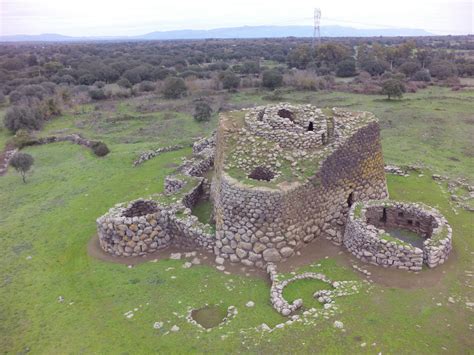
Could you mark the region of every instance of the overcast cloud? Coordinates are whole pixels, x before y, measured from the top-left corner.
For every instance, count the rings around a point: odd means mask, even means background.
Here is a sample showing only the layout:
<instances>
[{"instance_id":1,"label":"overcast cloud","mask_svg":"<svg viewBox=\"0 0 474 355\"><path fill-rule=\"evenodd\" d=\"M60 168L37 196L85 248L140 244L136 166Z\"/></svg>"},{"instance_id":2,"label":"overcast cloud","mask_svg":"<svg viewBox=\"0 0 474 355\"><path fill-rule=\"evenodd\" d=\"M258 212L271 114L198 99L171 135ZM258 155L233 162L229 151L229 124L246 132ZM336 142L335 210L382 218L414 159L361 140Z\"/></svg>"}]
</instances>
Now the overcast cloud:
<instances>
[{"instance_id":1,"label":"overcast cloud","mask_svg":"<svg viewBox=\"0 0 474 355\"><path fill-rule=\"evenodd\" d=\"M312 15L315 5L322 9L322 26L335 24L359 28L379 28L383 27L412 28L420 28L436 34L473 34L473 2L462 0L409 0L385 1L361 0L357 1L327 0L314 1L304 0L275 0L267 1L249 0L227 1L223 0L175 1L151 0L82 0L78 1L62 0L0 0L0 35L55 33L74 36L121 35L137 35L155 31L182 29L208 29L220 27L231 27L247 25L312 25Z\"/></svg>"}]
</instances>

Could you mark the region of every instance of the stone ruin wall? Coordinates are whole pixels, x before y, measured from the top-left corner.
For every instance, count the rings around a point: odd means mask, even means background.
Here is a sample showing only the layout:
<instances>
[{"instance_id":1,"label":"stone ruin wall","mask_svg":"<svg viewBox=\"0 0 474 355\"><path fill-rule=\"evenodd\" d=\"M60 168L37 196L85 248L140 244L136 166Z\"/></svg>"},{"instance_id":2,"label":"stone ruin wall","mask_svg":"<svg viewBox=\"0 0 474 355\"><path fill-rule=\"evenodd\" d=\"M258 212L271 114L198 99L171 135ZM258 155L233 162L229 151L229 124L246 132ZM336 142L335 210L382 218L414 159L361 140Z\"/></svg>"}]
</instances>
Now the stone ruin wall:
<instances>
[{"instance_id":1,"label":"stone ruin wall","mask_svg":"<svg viewBox=\"0 0 474 355\"><path fill-rule=\"evenodd\" d=\"M423 263L432 268L444 263L447 259L452 247L452 232L451 228L443 216L436 210L420 204L400 203L392 201L372 201L367 205L359 204L359 216L355 212L356 205L350 211L344 237L344 245L350 252L362 261L382 266L414 271L422 270ZM425 238L422 249L403 242L384 239L384 228L402 228L410 230Z\"/></svg>"},{"instance_id":2,"label":"stone ruin wall","mask_svg":"<svg viewBox=\"0 0 474 355\"><path fill-rule=\"evenodd\" d=\"M212 250L214 245L214 236L203 229L203 225L197 221L197 217L190 215L189 211L184 213L178 209L174 209L167 206L156 204L156 210L140 216L128 217L123 215L138 201L153 201L140 199L127 204L118 205L112 209L108 213L97 220L100 247L108 253L117 256L140 256L149 254L172 245L177 247L190 248L200 248ZM203 183L200 183L183 197L183 204L189 208L198 200Z\"/></svg>"},{"instance_id":3,"label":"stone ruin wall","mask_svg":"<svg viewBox=\"0 0 474 355\"><path fill-rule=\"evenodd\" d=\"M207 180L201 176L212 167L214 158L214 136L197 142L193 148L193 157L182 164L178 170L195 180L196 185L187 192L182 195L181 200L170 206L161 204L156 201L139 199L126 204L120 204L109 210L108 213L98 219L97 224L100 245L102 249L113 255L120 256L140 256L149 254L172 245L185 248L199 248L213 250L215 240L214 236L205 225L199 222L196 216L191 215L191 210L201 198L206 197L209 189ZM165 177L164 190L166 195L178 194L189 183L177 175L173 175ZM154 211L136 207L137 201L141 205L145 204L154 205Z\"/></svg>"},{"instance_id":4,"label":"stone ruin wall","mask_svg":"<svg viewBox=\"0 0 474 355\"><path fill-rule=\"evenodd\" d=\"M259 111L247 113L245 128L256 135L272 141L278 142L282 148L289 147L303 149L313 149L327 144L333 138L333 123L329 125L327 121L334 119L323 115L320 109L313 109L310 105L302 108L292 106L288 108L287 112L291 112L292 118L282 117L277 113L281 109L285 110L285 106L267 107ZM308 131L308 126L311 121L313 124L313 131Z\"/></svg>"},{"instance_id":5,"label":"stone ruin wall","mask_svg":"<svg viewBox=\"0 0 474 355\"><path fill-rule=\"evenodd\" d=\"M359 130L344 142L324 161L315 177L304 184L286 191L275 189L251 187L243 185L231 178L223 172L223 147L226 136L225 130L221 125L218 130L217 139L218 154L215 161L215 177L213 181L212 194L217 231L214 253L232 261L262 267L265 263L277 261L288 258L298 249L318 236L323 235L338 244L342 242L342 230L349 209L348 198L352 193L352 201L384 198L388 196L381 148L378 123L373 122Z\"/></svg>"}]
</instances>

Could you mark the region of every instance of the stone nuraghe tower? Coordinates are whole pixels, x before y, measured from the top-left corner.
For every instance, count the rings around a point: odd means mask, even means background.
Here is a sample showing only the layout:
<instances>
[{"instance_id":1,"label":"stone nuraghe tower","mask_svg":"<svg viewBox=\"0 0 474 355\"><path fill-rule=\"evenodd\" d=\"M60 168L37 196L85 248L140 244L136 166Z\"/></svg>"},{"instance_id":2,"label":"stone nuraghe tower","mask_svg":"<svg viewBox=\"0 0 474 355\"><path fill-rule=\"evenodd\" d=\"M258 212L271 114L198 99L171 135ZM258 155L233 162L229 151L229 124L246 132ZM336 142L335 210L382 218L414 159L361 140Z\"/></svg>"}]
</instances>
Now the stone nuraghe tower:
<instances>
[{"instance_id":1,"label":"stone nuraghe tower","mask_svg":"<svg viewBox=\"0 0 474 355\"><path fill-rule=\"evenodd\" d=\"M330 239L337 244L341 244L348 211L353 203L359 201L384 199L388 197L381 146L379 124L373 114L366 112L350 112L339 109L322 110L310 105L299 105L280 104L247 110L244 114L224 114L221 118L216 137L216 148L211 193L213 203L216 234L214 252L225 258L238 260L248 265L262 265L291 257L296 250L320 236Z\"/></svg>"}]
</instances>

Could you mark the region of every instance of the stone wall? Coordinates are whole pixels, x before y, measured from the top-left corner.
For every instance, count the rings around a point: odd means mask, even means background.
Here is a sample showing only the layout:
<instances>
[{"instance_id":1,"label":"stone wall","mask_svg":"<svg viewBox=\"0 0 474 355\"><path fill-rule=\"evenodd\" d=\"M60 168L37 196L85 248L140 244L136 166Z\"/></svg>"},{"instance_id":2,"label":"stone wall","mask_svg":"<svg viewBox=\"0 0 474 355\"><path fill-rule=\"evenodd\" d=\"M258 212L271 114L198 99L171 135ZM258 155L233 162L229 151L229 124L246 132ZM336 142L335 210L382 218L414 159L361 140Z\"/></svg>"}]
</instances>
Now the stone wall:
<instances>
[{"instance_id":1,"label":"stone wall","mask_svg":"<svg viewBox=\"0 0 474 355\"><path fill-rule=\"evenodd\" d=\"M126 204L120 204L109 210L107 214L97 219L97 225L100 244L103 250L117 256L135 256L149 254L172 245L180 247L193 248L213 249L214 243L214 236L204 224L200 223L196 217L191 215L191 208L198 200L202 186L202 179L197 185L184 195L182 201L171 206L158 203L156 201L139 199ZM155 210L140 216L127 217L137 203L155 204ZM131 215L138 214L135 209Z\"/></svg>"},{"instance_id":2,"label":"stone wall","mask_svg":"<svg viewBox=\"0 0 474 355\"><path fill-rule=\"evenodd\" d=\"M227 134L225 129L221 124L217 134L217 154L215 162L215 177L212 183L212 194L216 224L216 244L214 252L222 257L247 264L262 267L268 262L276 262L292 256L295 251L321 234L339 244L343 241L341 229L345 224L347 213L349 209L348 199L353 201L386 198L387 194L378 123L373 122L357 130L350 138L338 140L333 145L327 146L330 150L327 158L320 162L316 175L308 181L285 189L247 186L227 175L223 168L224 156L220 151Z\"/></svg>"},{"instance_id":3,"label":"stone wall","mask_svg":"<svg viewBox=\"0 0 474 355\"><path fill-rule=\"evenodd\" d=\"M356 203L350 210L344 236L344 245L352 254L363 261L383 266L415 271L421 270L423 263L432 268L445 262L452 248L452 233L451 228L443 216L436 210L420 204L403 203L392 201L372 201L368 203ZM425 238L422 249L411 245L387 234L383 228L403 228L414 232Z\"/></svg>"},{"instance_id":4,"label":"stone wall","mask_svg":"<svg viewBox=\"0 0 474 355\"><path fill-rule=\"evenodd\" d=\"M303 149L309 149L322 146L328 142L328 137L331 133L328 129L327 121L321 110L310 105L300 105L296 106L287 104L281 104L268 107L258 107L249 111L246 116L246 128L258 136L263 137L269 140L276 141L283 147L291 147ZM311 131L307 130L311 124Z\"/></svg>"}]
</instances>

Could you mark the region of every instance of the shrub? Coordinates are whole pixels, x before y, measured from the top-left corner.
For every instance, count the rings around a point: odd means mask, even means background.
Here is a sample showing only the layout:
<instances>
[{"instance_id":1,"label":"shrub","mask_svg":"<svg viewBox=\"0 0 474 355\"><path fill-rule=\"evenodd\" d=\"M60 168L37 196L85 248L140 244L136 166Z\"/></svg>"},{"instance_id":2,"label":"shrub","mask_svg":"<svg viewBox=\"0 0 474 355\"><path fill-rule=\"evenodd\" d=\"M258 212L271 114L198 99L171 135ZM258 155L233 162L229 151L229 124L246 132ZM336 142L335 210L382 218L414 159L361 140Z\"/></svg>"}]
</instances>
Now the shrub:
<instances>
[{"instance_id":1,"label":"shrub","mask_svg":"<svg viewBox=\"0 0 474 355\"><path fill-rule=\"evenodd\" d=\"M418 62L412 61L408 61L399 66L398 70L407 76L411 76L421 68L420 64Z\"/></svg>"},{"instance_id":2,"label":"shrub","mask_svg":"<svg viewBox=\"0 0 474 355\"><path fill-rule=\"evenodd\" d=\"M224 71L221 76L221 81L224 89L229 90L233 90L238 88L240 83L240 79L233 71L230 70Z\"/></svg>"},{"instance_id":3,"label":"shrub","mask_svg":"<svg viewBox=\"0 0 474 355\"><path fill-rule=\"evenodd\" d=\"M96 142L94 142L91 147L95 155L100 156L98 157L106 156L110 151L105 143L98 141Z\"/></svg>"},{"instance_id":4,"label":"shrub","mask_svg":"<svg viewBox=\"0 0 474 355\"><path fill-rule=\"evenodd\" d=\"M122 77L122 78L117 81L117 83L120 87L127 88L127 89L132 87L132 85L128 79Z\"/></svg>"},{"instance_id":5,"label":"shrub","mask_svg":"<svg viewBox=\"0 0 474 355\"><path fill-rule=\"evenodd\" d=\"M17 172L19 172L22 177L23 182L26 183L26 174L30 169L34 162L34 160L32 156L28 154L17 152L11 159L9 163Z\"/></svg>"},{"instance_id":6,"label":"shrub","mask_svg":"<svg viewBox=\"0 0 474 355\"><path fill-rule=\"evenodd\" d=\"M165 81L163 91L165 98L172 99L176 99L181 97L185 95L187 90L184 80L182 78L174 77L168 77Z\"/></svg>"},{"instance_id":7,"label":"shrub","mask_svg":"<svg viewBox=\"0 0 474 355\"><path fill-rule=\"evenodd\" d=\"M267 70L263 72L262 79L262 86L271 90L273 90L276 88L281 86L283 82L283 77L281 73L275 70Z\"/></svg>"},{"instance_id":8,"label":"shrub","mask_svg":"<svg viewBox=\"0 0 474 355\"><path fill-rule=\"evenodd\" d=\"M351 77L356 75L356 64L354 59L350 58L349 58L342 61L337 64L336 75L339 77Z\"/></svg>"},{"instance_id":9,"label":"shrub","mask_svg":"<svg viewBox=\"0 0 474 355\"><path fill-rule=\"evenodd\" d=\"M86 74L79 77L78 82L79 84L84 85L91 85L96 81L96 77L94 75L90 74Z\"/></svg>"},{"instance_id":10,"label":"shrub","mask_svg":"<svg viewBox=\"0 0 474 355\"><path fill-rule=\"evenodd\" d=\"M196 103L193 116L195 120L199 122L208 121L210 120L212 113L212 109L208 103L202 100L200 100L196 102Z\"/></svg>"},{"instance_id":11,"label":"shrub","mask_svg":"<svg viewBox=\"0 0 474 355\"><path fill-rule=\"evenodd\" d=\"M33 136L30 134L28 130L24 129L19 129L13 138L13 142L14 146L20 149L27 145L33 140Z\"/></svg>"},{"instance_id":12,"label":"shrub","mask_svg":"<svg viewBox=\"0 0 474 355\"><path fill-rule=\"evenodd\" d=\"M382 85L382 89L381 93L385 95L387 95L389 100L393 97L402 98L403 93L405 92L405 88L404 84L400 81L395 79L391 79L384 81Z\"/></svg>"},{"instance_id":13,"label":"shrub","mask_svg":"<svg viewBox=\"0 0 474 355\"><path fill-rule=\"evenodd\" d=\"M413 80L418 81L430 82L431 80L431 76L429 71L425 69L423 69L414 73L412 77Z\"/></svg>"},{"instance_id":14,"label":"shrub","mask_svg":"<svg viewBox=\"0 0 474 355\"><path fill-rule=\"evenodd\" d=\"M98 88L104 88L106 84L104 81L95 81L93 85Z\"/></svg>"},{"instance_id":15,"label":"shrub","mask_svg":"<svg viewBox=\"0 0 474 355\"><path fill-rule=\"evenodd\" d=\"M380 62L374 59L368 59L359 64L361 68L361 69L369 73L373 76L377 75L381 75L385 71L386 67L385 63Z\"/></svg>"},{"instance_id":16,"label":"shrub","mask_svg":"<svg viewBox=\"0 0 474 355\"><path fill-rule=\"evenodd\" d=\"M89 96L94 100L101 100L106 99L106 96L104 90L99 88L91 88L89 91Z\"/></svg>"},{"instance_id":17,"label":"shrub","mask_svg":"<svg viewBox=\"0 0 474 355\"><path fill-rule=\"evenodd\" d=\"M446 60L440 60L435 62L434 61L431 65L430 70L431 75L435 77L440 80L443 80L457 75L457 70L456 66L452 63Z\"/></svg>"},{"instance_id":18,"label":"shrub","mask_svg":"<svg viewBox=\"0 0 474 355\"><path fill-rule=\"evenodd\" d=\"M153 82L149 81L144 81L139 84L139 90L143 92L151 92L155 90L155 85Z\"/></svg>"},{"instance_id":19,"label":"shrub","mask_svg":"<svg viewBox=\"0 0 474 355\"><path fill-rule=\"evenodd\" d=\"M6 113L4 119L4 126L8 129L13 133L15 133L20 129L25 129L30 130L32 129L37 130L41 128L43 123L43 117L38 109L39 108L32 108L22 105L18 105L9 108Z\"/></svg>"}]
</instances>

